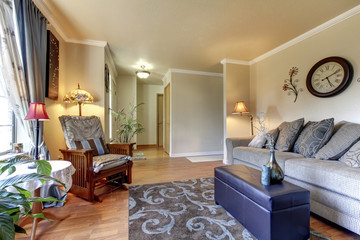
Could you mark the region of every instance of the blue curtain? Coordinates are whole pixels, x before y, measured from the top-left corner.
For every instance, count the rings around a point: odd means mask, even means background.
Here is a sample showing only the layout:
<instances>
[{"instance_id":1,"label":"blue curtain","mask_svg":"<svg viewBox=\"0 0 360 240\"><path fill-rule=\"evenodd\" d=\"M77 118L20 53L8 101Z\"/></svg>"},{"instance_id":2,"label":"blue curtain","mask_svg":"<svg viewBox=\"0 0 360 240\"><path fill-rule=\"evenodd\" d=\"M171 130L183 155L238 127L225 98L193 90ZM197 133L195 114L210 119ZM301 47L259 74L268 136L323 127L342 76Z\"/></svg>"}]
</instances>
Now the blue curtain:
<instances>
[{"instance_id":1,"label":"blue curtain","mask_svg":"<svg viewBox=\"0 0 360 240\"><path fill-rule=\"evenodd\" d=\"M32 1L33 0L13 0L15 16L15 24L17 28L19 39L21 55L26 82L26 86L29 98L29 102L38 102L45 103L46 66L47 38L47 28L46 30L47 20ZM40 122L39 144L40 142L39 153L44 154L46 159L49 159L49 153L43 139L43 122ZM35 143L34 133L30 137L33 143ZM34 146L31 151L32 156L35 151ZM32 129L35 129L35 121L32 121L34 125Z\"/></svg>"}]
</instances>

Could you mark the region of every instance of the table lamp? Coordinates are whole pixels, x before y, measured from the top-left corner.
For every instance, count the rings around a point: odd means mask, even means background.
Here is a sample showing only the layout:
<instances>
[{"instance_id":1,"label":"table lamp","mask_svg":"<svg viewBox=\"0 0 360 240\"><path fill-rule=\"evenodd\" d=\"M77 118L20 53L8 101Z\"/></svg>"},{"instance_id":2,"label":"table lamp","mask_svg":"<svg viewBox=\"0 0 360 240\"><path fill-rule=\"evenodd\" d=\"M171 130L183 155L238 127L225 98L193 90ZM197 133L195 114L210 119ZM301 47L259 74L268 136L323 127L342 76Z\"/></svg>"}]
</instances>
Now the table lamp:
<instances>
[{"instance_id":1,"label":"table lamp","mask_svg":"<svg viewBox=\"0 0 360 240\"><path fill-rule=\"evenodd\" d=\"M244 114L248 115L250 119L251 123L251 135L254 135L253 130L253 117L252 115L247 108L244 102L245 101L238 101L240 102L236 102L234 109L235 110L231 113L234 114L240 114L242 116Z\"/></svg>"},{"instance_id":2,"label":"table lamp","mask_svg":"<svg viewBox=\"0 0 360 240\"><path fill-rule=\"evenodd\" d=\"M80 85L78 83L78 88L71 91L64 96L63 101L67 103L75 103L79 105L79 116L82 116L81 107L82 104L89 103L93 103L94 99L92 95L88 92L84 90L80 89Z\"/></svg>"},{"instance_id":3,"label":"table lamp","mask_svg":"<svg viewBox=\"0 0 360 240\"><path fill-rule=\"evenodd\" d=\"M36 136L35 141L35 153L34 160L39 160L38 148L39 140L39 121L44 121L49 120L49 118L46 111L45 104L43 103L30 103L28 112L25 118L25 120L36 120L35 132ZM29 165L29 168L35 168L37 167L33 164Z\"/></svg>"}]
</instances>

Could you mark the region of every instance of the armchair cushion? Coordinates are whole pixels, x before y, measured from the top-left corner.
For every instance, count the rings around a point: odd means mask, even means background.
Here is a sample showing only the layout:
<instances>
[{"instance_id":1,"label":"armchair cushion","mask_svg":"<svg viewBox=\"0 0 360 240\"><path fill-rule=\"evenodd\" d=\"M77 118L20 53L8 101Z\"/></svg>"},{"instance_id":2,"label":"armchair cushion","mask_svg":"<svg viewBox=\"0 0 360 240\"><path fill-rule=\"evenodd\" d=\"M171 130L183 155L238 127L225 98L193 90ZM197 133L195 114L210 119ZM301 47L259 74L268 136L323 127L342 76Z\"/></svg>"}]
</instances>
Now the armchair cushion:
<instances>
[{"instance_id":1,"label":"armchair cushion","mask_svg":"<svg viewBox=\"0 0 360 240\"><path fill-rule=\"evenodd\" d=\"M109 150L104 142L105 141L101 138L96 138L98 139L92 139L80 141L75 141L71 142L72 146L72 149L92 149L93 151L93 156L96 156L110 153Z\"/></svg>"},{"instance_id":2,"label":"armchair cushion","mask_svg":"<svg viewBox=\"0 0 360 240\"><path fill-rule=\"evenodd\" d=\"M116 167L120 166L128 162L131 158L130 156L115 154L106 154L104 155L94 156L93 159L93 166L94 170L93 170L95 173Z\"/></svg>"}]
</instances>

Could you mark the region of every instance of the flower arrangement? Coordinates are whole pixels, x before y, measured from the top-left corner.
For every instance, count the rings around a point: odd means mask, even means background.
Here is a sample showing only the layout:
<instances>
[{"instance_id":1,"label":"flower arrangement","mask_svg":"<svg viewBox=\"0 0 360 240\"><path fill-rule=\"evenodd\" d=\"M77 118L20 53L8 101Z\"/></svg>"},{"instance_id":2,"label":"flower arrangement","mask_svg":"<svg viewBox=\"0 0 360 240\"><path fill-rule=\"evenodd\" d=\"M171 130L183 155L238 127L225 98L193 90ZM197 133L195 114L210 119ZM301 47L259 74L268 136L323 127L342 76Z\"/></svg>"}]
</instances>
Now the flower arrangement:
<instances>
[{"instance_id":1,"label":"flower arrangement","mask_svg":"<svg viewBox=\"0 0 360 240\"><path fill-rule=\"evenodd\" d=\"M289 72L290 79L285 79L283 87L283 91L288 91L288 95L290 95L294 94L295 96L294 103L296 102L298 95L298 93L303 91L302 88L297 89L297 84L295 84L299 82L299 80L298 79L294 80L293 79L294 76L297 75L298 71L298 68L296 67L292 67Z\"/></svg>"},{"instance_id":2,"label":"flower arrangement","mask_svg":"<svg viewBox=\"0 0 360 240\"><path fill-rule=\"evenodd\" d=\"M274 138L271 134L267 127L265 125L265 116L263 112L260 113L260 114L256 116L256 118L257 124L260 126L254 126L255 128L256 129L265 137L266 141L266 145L269 147L270 151L273 151L274 149L275 142Z\"/></svg>"}]
</instances>

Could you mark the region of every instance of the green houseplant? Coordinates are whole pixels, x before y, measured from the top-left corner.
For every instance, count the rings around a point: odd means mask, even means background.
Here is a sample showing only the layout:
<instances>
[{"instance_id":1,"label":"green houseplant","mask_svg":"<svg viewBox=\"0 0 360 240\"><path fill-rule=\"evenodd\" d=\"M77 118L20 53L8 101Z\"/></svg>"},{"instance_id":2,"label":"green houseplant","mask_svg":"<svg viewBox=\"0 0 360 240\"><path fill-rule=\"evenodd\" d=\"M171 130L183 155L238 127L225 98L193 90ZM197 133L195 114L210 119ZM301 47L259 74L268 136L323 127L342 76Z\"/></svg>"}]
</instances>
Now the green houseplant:
<instances>
[{"instance_id":1,"label":"green houseplant","mask_svg":"<svg viewBox=\"0 0 360 240\"><path fill-rule=\"evenodd\" d=\"M144 128L142 124L138 122L136 118L135 119L135 114L138 107L144 104L145 103L141 103L137 105L135 105L130 107L128 113L126 112L124 108L118 111L111 109L110 110L113 117L117 126L117 130L116 131L117 135L113 140L112 138L112 142L129 143L135 135L142 133L144 130Z\"/></svg>"},{"instance_id":2,"label":"green houseplant","mask_svg":"<svg viewBox=\"0 0 360 240\"><path fill-rule=\"evenodd\" d=\"M15 239L15 233L26 233L26 231L18 225L19 216L29 216L35 218L41 218L46 219L42 213L38 214L32 214L31 212L32 203L36 202L53 201L58 201L58 199L50 197L48 198L32 197L30 192L17 186L17 185L28 181L39 180L43 182L50 180L56 181L57 182L65 187L65 185L57 180L49 176L51 172L51 166L49 162L42 160L35 161L25 156L17 156L5 161L0 161L0 174L1 178L0 183L0 239ZM37 168L37 173L33 173L20 175L12 175L16 170L17 165L31 163L34 162ZM20 193L7 192L5 189L10 186L15 188Z\"/></svg>"}]
</instances>

